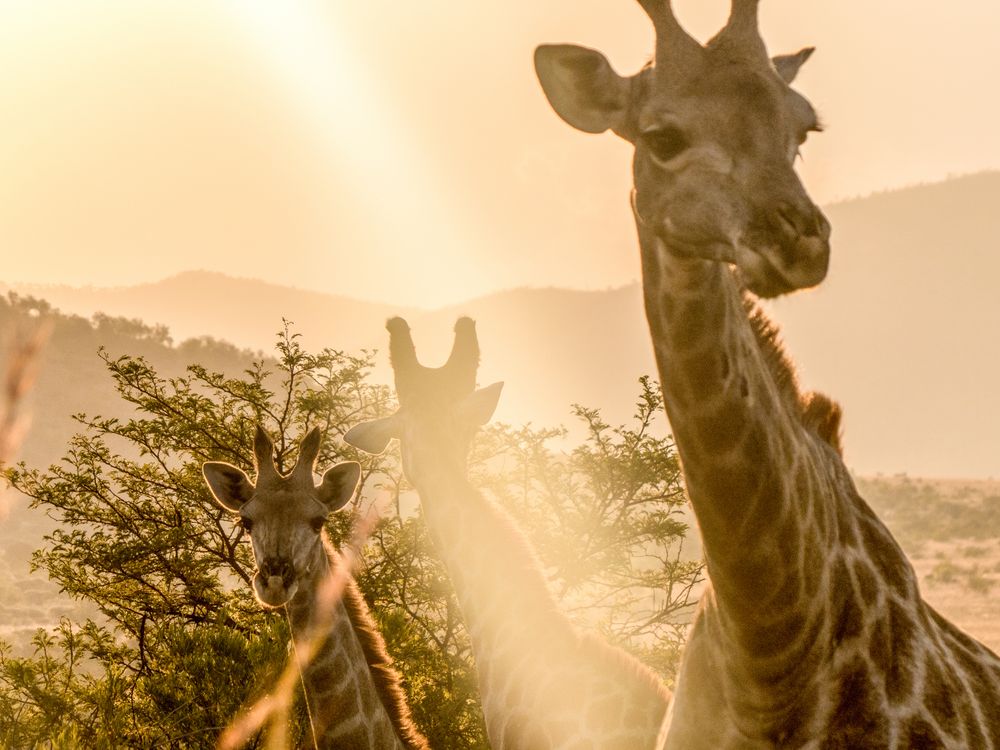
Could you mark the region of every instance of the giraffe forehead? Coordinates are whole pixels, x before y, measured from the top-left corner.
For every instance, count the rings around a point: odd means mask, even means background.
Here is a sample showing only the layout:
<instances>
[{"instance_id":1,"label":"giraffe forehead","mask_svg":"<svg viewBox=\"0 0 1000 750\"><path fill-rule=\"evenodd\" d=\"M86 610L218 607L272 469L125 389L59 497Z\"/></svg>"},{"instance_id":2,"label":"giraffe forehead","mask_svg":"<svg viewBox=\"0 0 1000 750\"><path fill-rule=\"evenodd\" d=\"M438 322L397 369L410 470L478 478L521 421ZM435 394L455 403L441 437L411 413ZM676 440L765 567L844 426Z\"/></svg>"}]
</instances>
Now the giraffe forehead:
<instances>
[{"instance_id":1,"label":"giraffe forehead","mask_svg":"<svg viewBox=\"0 0 1000 750\"><path fill-rule=\"evenodd\" d=\"M709 127L719 127L738 120L741 128L754 121L770 124L787 116L811 108L802 96L793 91L772 72L751 69L732 63L708 67L697 76L677 83L667 76L652 76L638 91L642 100L639 104L639 131L656 126L661 121L681 121L697 127L699 123Z\"/></svg>"},{"instance_id":2,"label":"giraffe forehead","mask_svg":"<svg viewBox=\"0 0 1000 750\"><path fill-rule=\"evenodd\" d=\"M404 430L421 432L451 430L455 425L458 411L458 405L464 395L447 388L435 388L413 395L401 405L398 415L404 426Z\"/></svg>"},{"instance_id":3,"label":"giraffe forehead","mask_svg":"<svg viewBox=\"0 0 1000 750\"><path fill-rule=\"evenodd\" d=\"M458 413L453 401L436 400L424 402L401 411L402 423L408 449L432 448L437 449L458 445L464 445L474 432L474 426L465 422Z\"/></svg>"},{"instance_id":4,"label":"giraffe forehead","mask_svg":"<svg viewBox=\"0 0 1000 750\"><path fill-rule=\"evenodd\" d=\"M315 491L311 491L298 487L284 487L280 488L259 488L252 499L246 504L241 512L242 516L254 519L256 523L265 522L278 523L297 520L304 517L310 518L318 514L325 514L325 508L315 495Z\"/></svg>"},{"instance_id":5,"label":"giraffe forehead","mask_svg":"<svg viewBox=\"0 0 1000 750\"><path fill-rule=\"evenodd\" d=\"M402 406L409 410L420 412L435 410L445 410L472 392L473 388L468 388L443 369L427 370L411 374L397 389L397 394Z\"/></svg>"}]
</instances>

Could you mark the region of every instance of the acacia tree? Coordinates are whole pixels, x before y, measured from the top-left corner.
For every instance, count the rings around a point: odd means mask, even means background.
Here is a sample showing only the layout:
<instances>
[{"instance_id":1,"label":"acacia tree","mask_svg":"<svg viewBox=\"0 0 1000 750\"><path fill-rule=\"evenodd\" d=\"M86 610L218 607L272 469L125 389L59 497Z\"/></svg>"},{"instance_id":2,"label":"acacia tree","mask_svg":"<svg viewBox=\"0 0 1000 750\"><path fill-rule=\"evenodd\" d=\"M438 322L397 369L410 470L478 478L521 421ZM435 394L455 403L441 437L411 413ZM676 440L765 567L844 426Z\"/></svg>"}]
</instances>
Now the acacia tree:
<instances>
[{"instance_id":1,"label":"acacia tree","mask_svg":"<svg viewBox=\"0 0 1000 750\"><path fill-rule=\"evenodd\" d=\"M249 592L254 565L242 531L210 497L199 471L204 460L225 460L251 472L253 428L259 422L275 435L278 467L289 466L299 437L313 424L325 431L321 466L350 458L363 461L362 487L349 511L331 517L328 528L336 544L347 541L357 516L382 497L381 517L366 546L357 580L403 676L415 718L435 748L486 748L476 693L473 662L455 598L393 453L362 458L337 438L355 422L384 415L392 405L388 389L368 383L372 354L352 356L333 350L308 354L287 327L278 337L276 359L258 361L235 378L192 364L183 377L162 378L143 357L101 355L119 394L135 411L125 420L76 415L82 430L72 439L61 462L42 471L21 466L7 471L7 480L59 523L33 561L70 595L94 603L101 616L37 633L34 656L14 658L0 648L0 743L4 746L210 747L229 719L268 686L285 659L288 633L281 613L263 611ZM656 385L644 380L634 427L609 428L594 410L575 407L588 432L584 444L565 454L549 446L562 432L498 426L485 432L471 459L479 482L522 521L548 570L554 589L581 624L599 628L670 677L675 666L683 610L699 567L680 560L682 490L671 443L649 433L660 404Z\"/></svg>"},{"instance_id":2,"label":"acacia tree","mask_svg":"<svg viewBox=\"0 0 1000 750\"><path fill-rule=\"evenodd\" d=\"M656 435L656 418L662 418L662 398L658 384L644 376L631 425L612 427L602 419L599 410L574 404L571 411L584 428L584 440L567 454L552 449L551 441L565 442L566 430L515 429L502 425L490 429L475 450L479 458L494 455L502 461L500 468L487 460L476 479L518 518L522 528L531 530L532 541L548 571L551 586L567 612L582 624L601 629L607 637L671 679L676 668L694 592L701 580L702 562L685 555L684 541L687 530L686 499L679 462L671 438Z\"/></svg>"}]
</instances>

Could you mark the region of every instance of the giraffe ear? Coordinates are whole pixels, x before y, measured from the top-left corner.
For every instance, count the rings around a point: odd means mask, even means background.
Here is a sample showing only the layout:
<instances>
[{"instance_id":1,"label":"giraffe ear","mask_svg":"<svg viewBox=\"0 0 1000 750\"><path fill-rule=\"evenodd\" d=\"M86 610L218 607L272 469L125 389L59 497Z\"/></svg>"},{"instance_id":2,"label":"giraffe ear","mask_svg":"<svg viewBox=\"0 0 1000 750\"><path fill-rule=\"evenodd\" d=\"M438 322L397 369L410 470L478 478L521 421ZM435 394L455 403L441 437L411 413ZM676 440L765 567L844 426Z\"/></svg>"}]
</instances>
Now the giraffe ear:
<instances>
[{"instance_id":1,"label":"giraffe ear","mask_svg":"<svg viewBox=\"0 0 1000 750\"><path fill-rule=\"evenodd\" d=\"M327 506L329 512L335 511L343 507L353 496L359 482L361 471L360 463L353 461L339 463L325 472L321 483L317 488L317 493L320 501Z\"/></svg>"},{"instance_id":2,"label":"giraffe ear","mask_svg":"<svg viewBox=\"0 0 1000 750\"><path fill-rule=\"evenodd\" d=\"M559 116L571 126L588 133L601 133L609 129L619 130L624 126L629 103L630 82L616 73L606 58L598 51L574 45L542 45L535 49L534 60L536 73L546 97Z\"/></svg>"},{"instance_id":3,"label":"giraffe ear","mask_svg":"<svg viewBox=\"0 0 1000 750\"><path fill-rule=\"evenodd\" d=\"M245 473L237 467L224 462L206 462L203 466L203 474L207 484L214 498L222 507L231 512L237 512L252 496L255 488Z\"/></svg>"},{"instance_id":4,"label":"giraffe ear","mask_svg":"<svg viewBox=\"0 0 1000 750\"><path fill-rule=\"evenodd\" d=\"M807 47L794 54L782 55L772 58L772 62L781 78L788 84L791 84L797 76L800 69L815 51L815 47Z\"/></svg>"},{"instance_id":5,"label":"giraffe ear","mask_svg":"<svg viewBox=\"0 0 1000 750\"><path fill-rule=\"evenodd\" d=\"M397 416L388 417L361 423L348 430L343 439L346 443L367 453L376 455L384 452L392 438L399 438L399 428Z\"/></svg>"},{"instance_id":6,"label":"giraffe ear","mask_svg":"<svg viewBox=\"0 0 1000 750\"><path fill-rule=\"evenodd\" d=\"M504 383L498 382L474 392L465 398L458 406L461 421L479 426L485 425L493 417Z\"/></svg>"}]
</instances>

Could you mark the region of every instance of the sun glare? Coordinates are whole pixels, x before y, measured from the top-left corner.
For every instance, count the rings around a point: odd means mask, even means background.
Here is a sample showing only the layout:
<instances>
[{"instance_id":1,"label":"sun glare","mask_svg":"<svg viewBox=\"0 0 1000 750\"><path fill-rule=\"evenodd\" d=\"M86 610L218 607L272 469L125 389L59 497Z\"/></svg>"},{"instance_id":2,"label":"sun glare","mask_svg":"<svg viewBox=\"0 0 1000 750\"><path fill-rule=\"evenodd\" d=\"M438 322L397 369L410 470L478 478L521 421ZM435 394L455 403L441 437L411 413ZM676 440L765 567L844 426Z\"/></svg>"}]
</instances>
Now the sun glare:
<instances>
[{"instance_id":1,"label":"sun glare","mask_svg":"<svg viewBox=\"0 0 1000 750\"><path fill-rule=\"evenodd\" d=\"M389 261L395 252L413 289L422 291L406 296L431 306L445 299L463 299L465 287L478 287L476 263L467 256L475 244L450 203L448 188L430 159L410 136L404 120L395 113L378 80L368 74L363 56L355 48L335 7L308 0L276 3L265 0L226 0L229 11L268 59L272 68L302 108L303 114L320 134L333 163L350 171L348 177L367 209L373 243L353 251L367 254L380 247ZM335 255L339 262L351 256L352 249L329 247L328 257L308 259L321 265Z\"/></svg>"}]
</instances>

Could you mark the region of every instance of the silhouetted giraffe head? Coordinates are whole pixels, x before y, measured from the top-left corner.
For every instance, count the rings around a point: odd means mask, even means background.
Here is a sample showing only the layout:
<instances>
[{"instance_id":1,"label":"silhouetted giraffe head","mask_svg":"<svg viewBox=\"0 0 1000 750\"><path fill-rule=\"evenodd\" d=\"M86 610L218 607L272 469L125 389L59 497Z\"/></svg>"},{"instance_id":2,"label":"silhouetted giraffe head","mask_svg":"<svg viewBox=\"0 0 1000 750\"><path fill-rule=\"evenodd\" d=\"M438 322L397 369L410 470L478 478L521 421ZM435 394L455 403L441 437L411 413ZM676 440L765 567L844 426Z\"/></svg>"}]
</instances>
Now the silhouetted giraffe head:
<instances>
[{"instance_id":1,"label":"silhouetted giraffe head","mask_svg":"<svg viewBox=\"0 0 1000 750\"><path fill-rule=\"evenodd\" d=\"M474 320L461 317L456 323L453 349L445 365L439 368L429 368L419 364L408 324L401 318L393 318L386 323L390 336L390 353L399 405L397 412L389 417L357 425L345 434L344 441L369 453L382 453L392 438L400 439L403 470L412 483L418 483L420 470L429 463L415 459L429 451L435 454L432 465L464 466L474 433L491 418L497 404L503 384L499 382L477 391L475 384L479 361L479 349Z\"/></svg>"}]
</instances>

